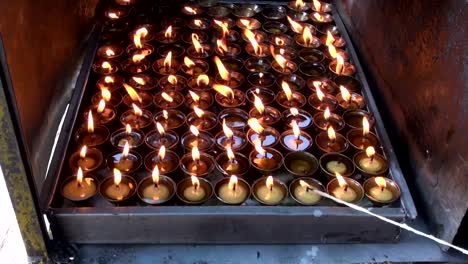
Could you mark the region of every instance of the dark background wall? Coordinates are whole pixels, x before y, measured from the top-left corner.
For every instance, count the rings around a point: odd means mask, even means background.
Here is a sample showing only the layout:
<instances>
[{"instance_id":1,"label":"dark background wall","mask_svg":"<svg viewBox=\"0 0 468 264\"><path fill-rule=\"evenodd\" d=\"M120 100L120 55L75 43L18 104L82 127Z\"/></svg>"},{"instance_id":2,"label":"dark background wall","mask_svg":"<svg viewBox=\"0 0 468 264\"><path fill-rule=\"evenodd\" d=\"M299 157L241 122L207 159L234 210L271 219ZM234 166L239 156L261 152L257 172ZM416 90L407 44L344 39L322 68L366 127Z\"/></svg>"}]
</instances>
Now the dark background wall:
<instances>
[{"instance_id":1,"label":"dark background wall","mask_svg":"<svg viewBox=\"0 0 468 264\"><path fill-rule=\"evenodd\" d=\"M391 136L399 143L400 157L413 171L408 180L419 186L419 192L429 218L433 223L438 235L445 239L452 240L468 206L468 37L468 1L446 0L442 1L372 0L361 1L353 0L338 0L337 4L363 61L368 65L367 71L374 81L374 90L380 95L379 99L390 120Z\"/></svg>"}]
</instances>

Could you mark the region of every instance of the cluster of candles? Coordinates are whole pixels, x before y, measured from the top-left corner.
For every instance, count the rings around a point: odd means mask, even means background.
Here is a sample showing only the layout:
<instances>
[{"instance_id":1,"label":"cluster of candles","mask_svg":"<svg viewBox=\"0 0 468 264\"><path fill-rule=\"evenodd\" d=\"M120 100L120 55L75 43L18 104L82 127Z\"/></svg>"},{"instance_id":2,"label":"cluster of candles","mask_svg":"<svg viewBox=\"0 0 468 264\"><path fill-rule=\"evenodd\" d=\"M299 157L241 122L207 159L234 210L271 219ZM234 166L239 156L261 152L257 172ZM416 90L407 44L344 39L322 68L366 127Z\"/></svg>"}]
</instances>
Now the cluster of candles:
<instances>
[{"instance_id":1,"label":"cluster of candles","mask_svg":"<svg viewBox=\"0 0 468 264\"><path fill-rule=\"evenodd\" d=\"M154 205L168 202L175 196L185 204L202 204L214 196L224 204L242 204L252 196L263 205L280 205L289 195L301 205L316 205L322 198L313 189L322 190L346 202L359 203L365 195L376 204L390 204L400 197L398 185L388 177L388 165L377 136L371 132L375 124L371 114L365 110L366 103L361 93L361 82L354 77L356 70L344 48L347 43L340 36L331 16L332 4L315 0L309 4L299 0L288 3L287 7L249 5L236 7L187 5L180 7L180 17L163 18L159 25L139 24L130 30L132 6L139 3L134 0L116 0L117 5L105 12L108 20L101 45L98 50L90 80L95 76L97 91L91 98L92 105L84 110L84 125L77 129L75 138L80 148L69 156L69 167L74 175L64 180L61 195L75 202L85 201L98 193L112 203L120 204L136 196L145 203ZM277 175L285 171L295 177L287 186ZM209 179L217 171L225 177L213 184ZM92 172L102 170L107 177L97 178ZM130 43L123 47L122 35Z\"/></svg>"}]
</instances>

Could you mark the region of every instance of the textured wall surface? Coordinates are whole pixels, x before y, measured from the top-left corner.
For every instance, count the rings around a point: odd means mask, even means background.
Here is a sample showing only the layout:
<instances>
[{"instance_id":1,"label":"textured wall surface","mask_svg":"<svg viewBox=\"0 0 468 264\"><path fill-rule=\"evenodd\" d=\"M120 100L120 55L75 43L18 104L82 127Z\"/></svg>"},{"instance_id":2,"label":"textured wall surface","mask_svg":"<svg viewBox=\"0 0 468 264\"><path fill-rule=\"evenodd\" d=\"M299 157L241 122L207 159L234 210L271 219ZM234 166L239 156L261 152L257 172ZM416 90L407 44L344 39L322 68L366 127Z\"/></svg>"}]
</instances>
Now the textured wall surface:
<instances>
[{"instance_id":1,"label":"textured wall surface","mask_svg":"<svg viewBox=\"0 0 468 264\"><path fill-rule=\"evenodd\" d=\"M60 100L58 94L62 97L69 95L71 91L66 89L63 81L67 74L67 66L71 65L79 43L90 19L94 14L94 8L99 0L83 0L77 1L69 0L53 1L19 0L15 1L0 1L0 32L2 33L12 80L16 95L17 103L25 139L31 157L33 170L39 178L44 177L48 159L47 151L42 150L49 148L62 114L66 103L66 99ZM42 180L35 181L40 189ZM50 118L43 118L49 113L54 113ZM55 103L50 103L53 98Z\"/></svg>"},{"instance_id":2,"label":"textured wall surface","mask_svg":"<svg viewBox=\"0 0 468 264\"><path fill-rule=\"evenodd\" d=\"M468 26L468 2L455 0L435 1L416 1L396 0L392 1L372 0L363 1L351 0L341 0L337 3L363 61L372 66L368 71L375 81L382 100L393 117L397 135L402 137L401 143L408 144L401 149L407 149L411 158L409 164L414 173L409 180L416 183L427 211L440 237L451 240L456 234L458 226L466 212L468 205L468 143L467 135L468 127Z\"/></svg>"}]
</instances>

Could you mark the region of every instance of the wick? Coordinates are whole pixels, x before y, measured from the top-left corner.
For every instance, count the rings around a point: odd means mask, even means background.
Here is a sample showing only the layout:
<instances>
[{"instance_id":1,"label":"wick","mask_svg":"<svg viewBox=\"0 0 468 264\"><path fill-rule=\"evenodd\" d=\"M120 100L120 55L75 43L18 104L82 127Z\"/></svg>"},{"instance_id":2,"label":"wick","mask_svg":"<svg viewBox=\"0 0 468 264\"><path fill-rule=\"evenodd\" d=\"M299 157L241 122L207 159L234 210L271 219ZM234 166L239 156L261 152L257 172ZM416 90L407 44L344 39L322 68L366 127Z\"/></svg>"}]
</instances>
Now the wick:
<instances>
[{"instance_id":1,"label":"wick","mask_svg":"<svg viewBox=\"0 0 468 264\"><path fill-rule=\"evenodd\" d=\"M154 183L154 188L157 189L158 189L158 183Z\"/></svg>"},{"instance_id":2,"label":"wick","mask_svg":"<svg viewBox=\"0 0 468 264\"><path fill-rule=\"evenodd\" d=\"M233 184L233 192L235 192L237 184Z\"/></svg>"},{"instance_id":3,"label":"wick","mask_svg":"<svg viewBox=\"0 0 468 264\"><path fill-rule=\"evenodd\" d=\"M80 182L77 182L77 187L79 188L83 187L82 186Z\"/></svg>"},{"instance_id":4,"label":"wick","mask_svg":"<svg viewBox=\"0 0 468 264\"><path fill-rule=\"evenodd\" d=\"M270 191L271 193L273 189L273 185L271 185L270 187Z\"/></svg>"},{"instance_id":5,"label":"wick","mask_svg":"<svg viewBox=\"0 0 468 264\"><path fill-rule=\"evenodd\" d=\"M165 64L164 67L166 73L169 72L170 69L168 64Z\"/></svg>"},{"instance_id":6,"label":"wick","mask_svg":"<svg viewBox=\"0 0 468 264\"><path fill-rule=\"evenodd\" d=\"M348 186L347 184L344 188L344 192L347 192L348 188Z\"/></svg>"},{"instance_id":7,"label":"wick","mask_svg":"<svg viewBox=\"0 0 468 264\"><path fill-rule=\"evenodd\" d=\"M385 188L386 187L381 187L381 192L383 192Z\"/></svg>"}]
</instances>

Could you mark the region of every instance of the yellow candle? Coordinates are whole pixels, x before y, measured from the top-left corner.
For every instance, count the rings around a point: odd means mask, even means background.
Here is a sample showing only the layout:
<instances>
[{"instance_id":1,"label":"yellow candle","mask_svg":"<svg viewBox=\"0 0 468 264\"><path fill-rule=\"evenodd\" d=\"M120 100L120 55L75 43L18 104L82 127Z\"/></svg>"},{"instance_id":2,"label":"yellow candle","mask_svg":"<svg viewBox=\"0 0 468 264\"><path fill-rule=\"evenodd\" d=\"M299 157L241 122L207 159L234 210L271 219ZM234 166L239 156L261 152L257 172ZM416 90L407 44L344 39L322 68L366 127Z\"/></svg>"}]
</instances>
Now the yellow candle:
<instances>
[{"instance_id":1,"label":"yellow candle","mask_svg":"<svg viewBox=\"0 0 468 264\"><path fill-rule=\"evenodd\" d=\"M370 173L374 173L378 172L383 168L383 164L381 160L377 158L372 158L366 157L359 160L359 166L365 171Z\"/></svg>"},{"instance_id":2,"label":"yellow candle","mask_svg":"<svg viewBox=\"0 0 468 264\"><path fill-rule=\"evenodd\" d=\"M219 194L218 194L220 198L228 203L234 204L238 204L243 202L247 197L248 193L247 189L242 185L238 185L237 183L235 188L229 188L229 184L227 183L223 185L222 185L219 190Z\"/></svg>"},{"instance_id":3,"label":"yellow candle","mask_svg":"<svg viewBox=\"0 0 468 264\"><path fill-rule=\"evenodd\" d=\"M347 170L347 168L345 164L339 161L330 161L326 164L326 168L330 173L334 174L338 173L341 174L345 174Z\"/></svg>"},{"instance_id":4,"label":"yellow candle","mask_svg":"<svg viewBox=\"0 0 468 264\"><path fill-rule=\"evenodd\" d=\"M124 183L120 183L119 185L113 184L108 186L104 191L104 192L107 196L108 197L114 200L122 200L128 196L132 190L129 185Z\"/></svg>"},{"instance_id":5,"label":"yellow candle","mask_svg":"<svg viewBox=\"0 0 468 264\"><path fill-rule=\"evenodd\" d=\"M264 203L273 205L278 203L283 200L284 196L284 194L281 188L277 186L273 186L270 188L264 185L262 185L257 189L256 193L258 198L262 200Z\"/></svg>"},{"instance_id":6,"label":"yellow candle","mask_svg":"<svg viewBox=\"0 0 468 264\"><path fill-rule=\"evenodd\" d=\"M71 200L84 200L92 196L96 193L96 187L97 189L96 182L91 178L84 178L80 184L78 184L78 182L73 180L68 182L63 188L63 193L65 197Z\"/></svg>"},{"instance_id":7,"label":"yellow candle","mask_svg":"<svg viewBox=\"0 0 468 264\"><path fill-rule=\"evenodd\" d=\"M149 185L144 188L142 193L143 197L157 201L160 200L166 200L168 197L170 193L169 189L166 185L162 184L158 184L157 186L155 185Z\"/></svg>"},{"instance_id":8,"label":"yellow candle","mask_svg":"<svg viewBox=\"0 0 468 264\"><path fill-rule=\"evenodd\" d=\"M369 195L373 197L375 199L382 202L388 202L392 200L393 198L393 193L389 190L387 188L383 188L378 186L374 186L376 187L372 187L369 191Z\"/></svg>"},{"instance_id":9,"label":"yellow candle","mask_svg":"<svg viewBox=\"0 0 468 264\"><path fill-rule=\"evenodd\" d=\"M335 197L344 201L348 202L352 202L357 198L357 194L353 189L346 186L343 187L339 186L340 187L336 187L332 192Z\"/></svg>"},{"instance_id":10,"label":"yellow candle","mask_svg":"<svg viewBox=\"0 0 468 264\"><path fill-rule=\"evenodd\" d=\"M187 201L197 202L200 201L204 199L206 195L205 189L193 185L188 187L184 190L183 195Z\"/></svg>"},{"instance_id":11,"label":"yellow candle","mask_svg":"<svg viewBox=\"0 0 468 264\"><path fill-rule=\"evenodd\" d=\"M298 186L294 191L294 196L302 203L307 205L311 205L315 204L320 201L321 197L319 194L317 194L309 188L307 186L303 187L304 186Z\"/></svg>"}]
</instances>

